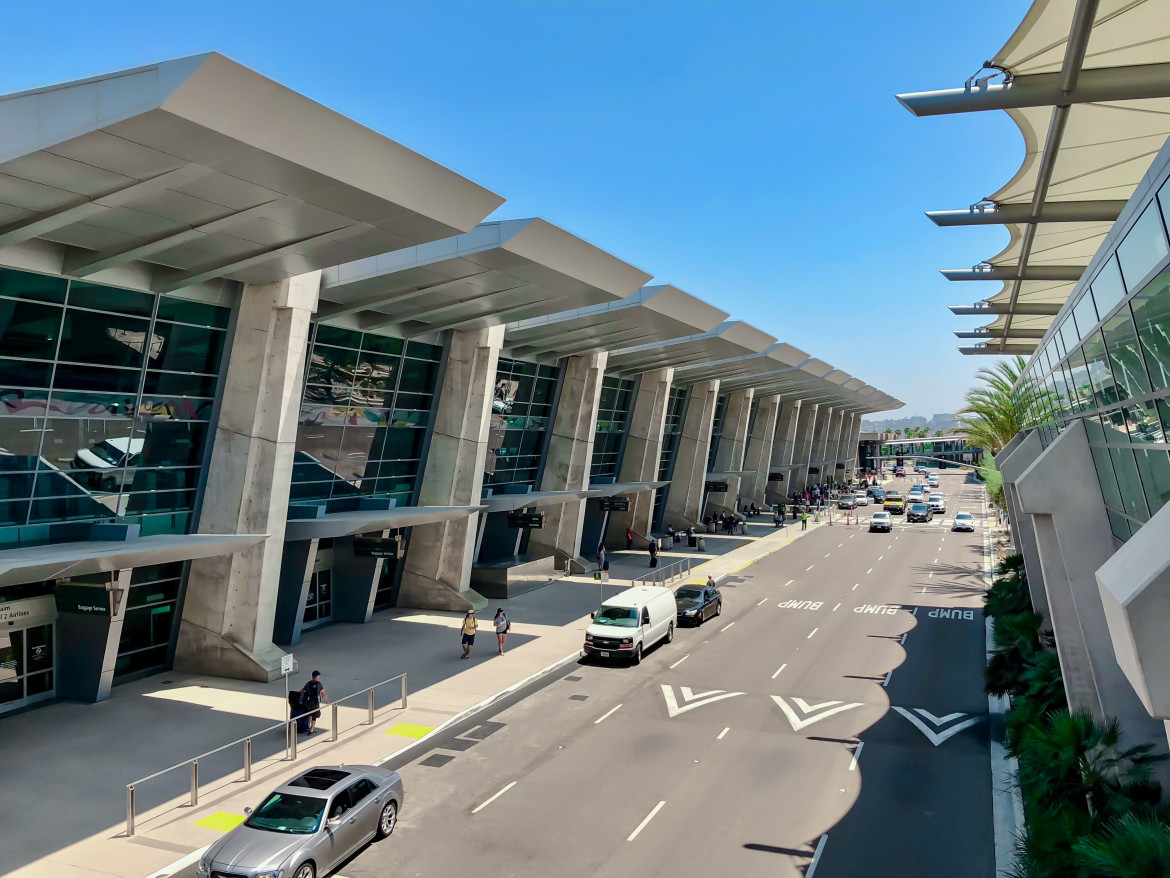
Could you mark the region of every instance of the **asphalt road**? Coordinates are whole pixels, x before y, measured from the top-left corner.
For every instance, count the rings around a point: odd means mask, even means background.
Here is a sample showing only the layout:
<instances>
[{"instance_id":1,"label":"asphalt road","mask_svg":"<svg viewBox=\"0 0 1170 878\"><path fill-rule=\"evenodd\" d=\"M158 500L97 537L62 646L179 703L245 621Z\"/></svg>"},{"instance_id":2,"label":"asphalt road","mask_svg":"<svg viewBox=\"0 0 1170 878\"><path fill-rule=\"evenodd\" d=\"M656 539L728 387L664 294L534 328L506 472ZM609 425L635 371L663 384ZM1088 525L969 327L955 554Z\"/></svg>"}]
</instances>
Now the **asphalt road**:
<instances>
[{"instance_id":1,"label":"asphalt road","mask_svg":"<svg viewBox=\"0 0 1170 878\"><path fill-rule=\"evenodd\" d=\"M994 876L987 700L981 689L985 628L980 610L984 533L952 534L949 525L956 510L981 514L981 489L960 474L943 474L949 513L929 524L904 526L899 516L893 534L870 533L862 526L822 528L722 583L723 615L650 651L639 668L573 664L444 734L400 767L408 799L395 835L364 850L339 871L343 876L448 876L468 872L498 876L732 875L825 878L867 876Z\"/></svg>"}]
</instances>

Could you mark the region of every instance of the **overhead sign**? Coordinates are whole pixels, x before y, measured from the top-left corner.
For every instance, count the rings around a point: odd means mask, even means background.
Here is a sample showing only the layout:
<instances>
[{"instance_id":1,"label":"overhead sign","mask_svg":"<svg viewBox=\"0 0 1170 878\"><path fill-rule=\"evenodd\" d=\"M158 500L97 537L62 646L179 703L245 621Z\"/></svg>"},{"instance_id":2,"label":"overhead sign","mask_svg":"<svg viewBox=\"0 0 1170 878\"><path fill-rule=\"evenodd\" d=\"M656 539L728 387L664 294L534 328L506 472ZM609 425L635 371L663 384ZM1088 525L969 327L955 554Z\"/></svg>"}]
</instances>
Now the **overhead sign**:
<instances>
[{"instance_id":1,"label":"overhead sign","mask_svg":"<svg viewBox=\"0 0 1170 878\"><path fill-rule=\"evenodd\" d=\"M59 613L113 617L113 594L103 586L93 586L59 583L54 590L54 598Z\"/></svg>"},{"instance_id":2,"label":"overhead sign","mask_svg":"<svg viewBox=\"0 0 1170 878\"><path fill-rule=\"evenodd\" d=\"M34 598L7 602L0 602L0 624L6 628L15 627L28 627L50 623L55 620L57 612L54 598L49 595Z\"/></svg>"},{"instance_id":3,"label":"overhead sign","mask_svg":"<svg viewBox=\"0 0 1170 878\"><path fill-rule=\"evenodd\" d=\"M784 473L780 472L770 473L769 472L768 479L769 482L784 482Z\"/></svg>"},{"instance_id":4,"label":"overhead sign","mask_svg":"<svg viewBox=\"0 0 1170 878\"><path fill-rule=\"evenodd\" d=\"M405 553L405 545L403 539L391 537L389 538L354 538L354 555L358 557L364 557L402 559Z\"/></svg>"},{"instance_id":5,"label":"overhead sign","mask_svg":"<svg viewBox=\"0 0 1170 878\"><path fill-rule=\"evenodd\" d=\"M615 511L624 512L629 511L629 499L626 497L609 497L600 499L600 507L602 511Z\"/></svg>"},{"instance_id":6,"label":"overhead sign","mask_svg":"<svg viewBox=\"0 0 1170 878\"><path fill-rule=\"evenodd\" d=\"M509 512L507 515L507 526L512 528L543 529L545 525L546 517L546 513L516 512Z\"/></svg>"},{"instance_id":7,"label":"overhead sign","mask_svg":"<svg viewBox=\"0 0 1170 878\"><path fill-rule=\"evenodd\" d=\"M727 493L728 489L728 483L725 481L707 481L705 484L705 490L709 493Z\"/></svg>"}]
</instances>

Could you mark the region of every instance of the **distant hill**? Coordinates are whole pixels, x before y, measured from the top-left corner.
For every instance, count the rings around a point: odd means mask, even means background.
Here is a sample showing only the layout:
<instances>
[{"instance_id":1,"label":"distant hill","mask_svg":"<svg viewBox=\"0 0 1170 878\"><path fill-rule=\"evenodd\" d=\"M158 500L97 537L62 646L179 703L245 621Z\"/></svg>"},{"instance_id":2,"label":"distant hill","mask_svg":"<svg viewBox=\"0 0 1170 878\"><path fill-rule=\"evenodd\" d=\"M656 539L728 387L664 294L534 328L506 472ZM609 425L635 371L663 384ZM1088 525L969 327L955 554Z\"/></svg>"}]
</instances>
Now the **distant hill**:
<instances>
[{"instance_id":1,"label":"distant hill","mask_svg":"<svg viewBox=\"0 0 1170 878\"><path fill-rule=\"evenodd\" d=\"M861 427L862 432L882 432L898 430L904 430L908 428L925 429L933 432L939 430L949 433L955 426L954 415L950 413L938 413L928 418L924 416L911 416L900 418L890 418L873 420L863 419Z\"/></svg>"}]
</instances>

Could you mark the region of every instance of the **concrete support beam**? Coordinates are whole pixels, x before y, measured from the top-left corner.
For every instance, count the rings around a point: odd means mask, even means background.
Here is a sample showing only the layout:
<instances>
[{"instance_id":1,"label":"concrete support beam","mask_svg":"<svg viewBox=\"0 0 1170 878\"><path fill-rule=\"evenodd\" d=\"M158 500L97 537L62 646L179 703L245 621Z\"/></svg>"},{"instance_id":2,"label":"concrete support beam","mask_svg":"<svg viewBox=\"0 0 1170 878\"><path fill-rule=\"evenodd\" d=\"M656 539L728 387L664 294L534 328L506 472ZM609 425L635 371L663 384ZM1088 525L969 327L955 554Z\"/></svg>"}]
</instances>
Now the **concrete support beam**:
<instances>
[{"instance_id":1,"label":"concrete support beam","mask_svg":"<svg viewBox=\"0 0 1170 878\"><path fill-rule=\"evenodd\" d=\"M1097 718L1114 717L1119 720L1131 744L1148 741L1166 744L1163 724L1151 718L1121 669L1115 651L1095 573L1114 553L1113 539L1096 478L1069 478L1070 473L1093 474L1094 466L1083 421L1077 420L1064 430L1016 480L1022 513L1032 514L1059 656L1070 708L1088 708Z\"/></svg>"},{"instance_id":2,"label":"concrete support beam","mask_svg":"<svg viewBox=\"0 0 1170 878\"><path fill-rule=\"evenodd\" d=\"M645 373L640 376L630 419L618 481L624 483L657 481L662 451L664 430L674 372L674 368L665 368ZM626 512L611 512L606 537L608 546L624 546L625 531L630 527L641 537L647 537L651 531L656 491L640 491L628 495L630 509Z\"/></svg>"},{"instance_id":3,"label":"concrete support beam","mask_svg":"<svg viewBox=\"0 0 1170 878\"><path fill-rule=\"evenodd\" d=\"M800 399L785 401L779 411L771 455L771 468L785 467L792 464L795 450L798 421L802 405ZM793 488L793 472L789 468L783 471L785 481L768 481L765 498L769 504L783 502Z\"/></svg>"},{"instance_id":4,"label":"concrete support beam","mask_svg":"<svg viewBox=\"0 0 1170 878\"><path fill-rule=\"evenodd\" d=\"M676 528L701 525L702 510L710 444L720 382L717 379L693 385L690 390L687 408L675 455L674 474L666 502L664 523L672 525Z\"/></svg>"},{"instance_id":5,"label":"concrete support beam","mask_svg":"<svg viewBox=\"0 0 1170 878\"><path fill-rule=\"evenodd\" d=\"M1045 626L1051 626L1051 616L1044 581L1044 571L1040 561L1036 531L1031 517L1021 511L1016 481L1044 451L1037 432L1020 433L996 455L995 460L1002 477L1008 517L1014 544L1024 559L1030 594L1034 610L1043 616Z\"/></svg>"},{"instance_id":6,"label":"concrete support beam","mask_svg":"<svg viewBox=\"0 0 1170 878\"><path fill-rule=\"evenodd\" d=\"M741 482L740 492L743 502L754 503L761 506L767 505L766 496L773 449L776 439L777 432L776 428L781 406L781 399L778 395L760 399L755 420L748 441L742 469L750 473Z\"/></svg>"},{"instance_id":7,"label":"concrete support beam","mask_svg":"<svg viewBox=\"0 0 1170 878\"><path fill-rule=\"evenodd\" d=\"M845 452L843 456L846 461L846 474L851 474L856 467L858 462L859 445L862 419L862 415L854 412L853 421L848 432L843 435L843 441L845 445Z\"/></svg>"},{"instance_id":8,"label":"concrete support beam","mask_svg":"<svg viewBox=\"0 0 1170 878\"><path fill-rule=\"evenodd\" d=\"M808 474L808 468L812 459L813 443L813 433L820 404L802 404L798 414L792 462L795 466L792 472L792 482L790 490L803 491L809 483Z\"/></svg>"},{"instance_id":9,"label":"concrete support beam","mask_svg":"<svg viewBox=\"0 0 1170 878\"><path fill-rule=\"evenodd\" d=\"M609 352L602 351L580 356L569 357L563 362L562 383L540 487L541 491L584 490L588 488L600 396ZM597 546L581 547L586 500L582 499L542 508L547 516L545 528L530 531L528 553L535 557L577 557L582 551L592 556Z\"/></svg>"},{"instance_id":10,"label":"concrete support beam","mask_svg":"<svg viewBox=\"0 0 1170 878\"><path fill-rule=\"evenodd\" d=\"M826 447L824 459L825 463L825 478L835 482L843 471L838 471L836 467L839 451L842 444L842 433L846 416L846 411L842 408L834 410L828 422Z\"/></svg>"},{"instance_id":11,"label":"concrete support beam","mask_svg":"<svg viewBox=\"0 0 1170 878\"><path fill-rule=\"evenodd\" d=\"M255 546L236 554L196 560L191 563L174 662L176 670L266 681L276 678L282 652L273 642L273 634L307 341L320 286L320 272L313 272L266 285L245 285L241 295L198 530L203 533L264 533L268 537Z\"/></svg>"},{"instance_id":12,"label":"concrete support beam","mask_svg":"<svg viewBox=\"0 0 1170 878\"><path fill-rule=\"evenodd\" d=\"M714 463L714 471L722 473L744 470L744 458L747 444L750 415L755 391L750 388L729 393L723 423L723 428ZM741 495L741 476L728 476L727 480L728 490L723 494L712 494L708 499L708 510L713 514L719 511L734 511L738 500L745 499Z\"/></svg>"},{"instance_id":13,"label":"concrete support beam","mask_svg":"<svg viewBox=\"0 0 1170 878\"><path fill-rule=\"evenodd\" d=\"M810 439L810 464L825 460L829 425L834 409L827 405L821 405L817 413ZM810 473L806 473L806 483L819 483L825 480L824 465L815 476Z\"/></svg>"},{"instance_id":14,"label":"concrete support beam","mask_svg":"<svg viewBox=\"0 0 1170 878\"><path fill-rule=\"evenodd\" d=\"M494 384L505 330L502 325L480 330L450 331L446 338L445 365L436 416L420 492L419 506L467 506L477 504L481 498ZM486 605L486 601L469 587L476 542L478 515L413 528L403 571L397 605L405 607L461 611Z\"/></svg>"}]
</instances>

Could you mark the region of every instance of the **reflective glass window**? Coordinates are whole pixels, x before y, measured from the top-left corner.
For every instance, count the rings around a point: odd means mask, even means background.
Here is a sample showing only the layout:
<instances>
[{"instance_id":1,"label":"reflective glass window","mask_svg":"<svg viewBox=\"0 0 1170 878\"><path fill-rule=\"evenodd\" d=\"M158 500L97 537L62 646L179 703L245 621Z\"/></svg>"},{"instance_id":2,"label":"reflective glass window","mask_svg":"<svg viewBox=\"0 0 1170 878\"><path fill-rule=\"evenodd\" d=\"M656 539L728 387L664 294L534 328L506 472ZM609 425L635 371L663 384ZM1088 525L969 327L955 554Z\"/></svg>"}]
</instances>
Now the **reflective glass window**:
<instances>
[{"instance_id":1,"label":"reflective glass window","mask_svg":"<svg viewBox=\"0 0 1170 878\"><path fill-rule=\"evenodd\" d=\"M1170 181L1166 181L1162 186L1158 194L1157 199L1159 203L1164 224L1166 228L1170 229Z\"/></svg>"},{"instance_id":2,"label":"reflective glass window","mask_svg":"<svg viewBox=\"0 0 1170 878\"><path fill-rule=\"evenodd\" d=\"M1166 441L1160 421L1159 414L1154 402L1149 401L1126 406L1123 411L1131 442L1140 443L1161 443Z\"/></svg>"},{"instance_id":3,"label":"reflective glass window","mask_svg":"<svg viewBox=\"0 0 1170 878\"><path fill-rule=\"evenodd\" d=\"M1100 446L1090 446L1094 464L1100 485L1103 499L1107 505L1117 509L1122 509L1121 496L1113 466L1107 449Z\"/></svg>"},{"instance_id":4,"label":"reflective glass window","mask_svg":"<svg viewBox=\"0 0 1170 878\"><path fill-rule=\"evenodd\" d=\"M1074 308L1072 313L1078 338L1082 339L1091 331L1098 321L1098 317L1090 289L1086 289L1083 295Z\"/></svg>"},{"instance_id":5,"label":"reflective glass window","mask_svg":"<svg viewBox=\"0 0 1170 878\"><path fill-rule=\"evenodd\" d=\"M1170 495L1170 455L1167 451L1147 449L1135 449L1135 456L1150 514L1156 514L1166 503Z\"/></svg>"},{"instance_id":6,"label":"reflective glass window","mask_svg":"<svg viewBox=\"0 0 1170 878\"><path fill-rule=\"evenodd\" d=\"M163 295L158 304L157 319L222 329L227 328L230 317L230 309L171 297Z\"/></svg>"},{"instance_id":7,"label":"reflective glass window","mask_svg":"<svg viewBox=\"0 0 1170 878\"><path fill-rule=\"evenodd\" d=\"M1170 387L1170 271L1164 271L1152 280L1141 292L1131 299L1130 303L1142 349L1153 389L1159 390Z\"/></svg>"},{"instance_id":8,"label":"reflective glass window","mask_svg":"<svg viewBox=\"0 0 1170 878\"><path fill-rule=\"evenodd\" d=\"M1132 534L1128 521L1121 515L1115 512L1111 509L1107 509L1107 513L1112 533L1119 539L1127 541Z\"/></svg>"},{"instance_id":9,"label":"reflective glass window","mask_svg":"<svg viewBox=\"0 0 1170 878\"><path fill-rule=\"evenodd\" d=\"M0 299L0 349L7 357L50 360L55 357L63 309L54 305L11 299Z\"/></svg>"},{"instance_id":10,"label":"reflective glass window","mask_svg":"<svg viewBox=\"0 0 1170 878\"><path fill-rule=\"evenodd\" d=\"M1103 329L1105 343L1118 395L1122 399L1132 398L1149 392L1150 388L1134 325L1127 306L1123 306L1119 312L1104 325Z\"/></svg>"},{"instance_id":11,"label":"reflective glass window","mask_svg":"<svg viewBox=\"0 0 1170 878\"><path fill-rule=\"evenodd\" d=\"M1079 412L1093 407L1093 391L1084 357L1079 348L1074 350L1068 357L1067 364L1069 372L1069 393L1074 405L1074 411Z\"/></svg>"},{"instance_id":12,"label":"reflective glass window","mask_svg":"<svg viewBox=\"0 0 1170 878\"><path fill-rule=\"evenodd\" d=\"M155 334L160 341L157 349L150 352L151 366L169 371L217 374L226 337L224 332L209 328L156 321Z\"/></svg>"},{"instance_id":13,"label":"reflective glass window","mask_svg":"<svg viewBox=\"0 0 1170 878\"><path fill-rule=\"evenodd\" d=\"M1133 449L1110 447L1108 451L1113 464L1121 495L1122 509L1126 514L1143 522L1149 518L1144 491L1139 477Z\"/></svg>"},{"instance_id":14,"label":"reflective glass window","mask_svg":"<svg viewBox=\"0 0 1170 878\"><path fill-rule=\"evenodd\" d=\"M1129 441L1125 417L1123 410L1119 408L1102 414L1100 418L1104 428L1106 442L1124 444Z\"/></svg>"},{"instance_id":15,"label":"reflective glass window","mask_svg":"<svg viewBox=\"0 0 1170 878\"><path fill-rule=\"evenodd\" d=\"M11 297L63 304L66 298L68 283L65 279L0 268L0 296Z\"/></svg>"},{"instance_id":16,"label":"reflective glass window","mask_svg":"<svg viewBox=\"0 0 1170 878\"><path fill-rule=\"evenodd\" d=\"M1109 314L1124 297L1126 292L1118 266L1115 258L1111 257L1105 263L1095 279L1091 287L1098 315L1102 319L1106 318Z\"/></svg>"},{"instance_id":17,"label":"reflective glass window","mask_svg":"<svg viewBox=\"0 0 1170 878\"><path fill-rule=\"evenodd\" d=\"M1114 404L1117 400L1117 394L1109 364L1103 339L1100 332L1094 332L1086 339L1082 348L1093 389L1097 406L1102 407Z\"/></svg>"},{"instance_id":18,"label":"reflective glass window","mask_svg":"<svg viewBox=\"0 0 1170 878\"><path fill-rule=\"evenodd\" d=\"M1166 257L1169 252L1161 218L1153 203L1144 210L1117 249L1117 256L1128 288L1132 289L1139 283Z\"/></svg>"},{"instance_id":19,"label":"reflective glass window","mask_svg":"<svg viewBox=\"0 0 1170 878\"><path fill-rule=\"evenodd\" d=\"M156 358L162 346L162 339L151 333L149 319L112 314L96 313L67 308L65 312L58 356L62 360L78 363L95 364L117 367L141 368L147 355Z\"/></svg>"}]
</instances>

